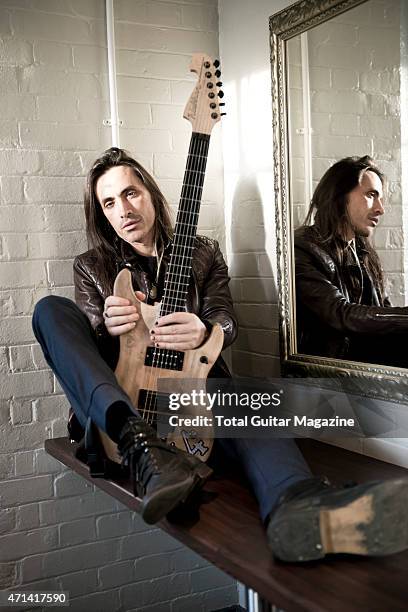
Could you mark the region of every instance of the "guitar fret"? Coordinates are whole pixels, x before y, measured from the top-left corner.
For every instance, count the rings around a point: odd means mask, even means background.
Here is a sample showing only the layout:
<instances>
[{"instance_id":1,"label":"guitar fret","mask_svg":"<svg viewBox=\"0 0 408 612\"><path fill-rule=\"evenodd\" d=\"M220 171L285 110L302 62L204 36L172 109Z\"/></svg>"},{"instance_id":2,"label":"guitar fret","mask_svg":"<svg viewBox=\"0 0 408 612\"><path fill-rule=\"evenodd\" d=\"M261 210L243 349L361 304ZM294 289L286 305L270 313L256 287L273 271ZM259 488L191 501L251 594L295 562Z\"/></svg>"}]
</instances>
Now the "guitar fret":
<instances>
[{"instance_id":1,"label":"guitar fret","mask_svg":"<svg viewBox=\"0 0 408 612\"><path fill-rule=\"evenodd\" d=\"M180 200L181 201L193 202L197 203L201 203L201 197L200 199L187 197L182 194Z\"/></svg>"},{"instance_id":2,"label":"guitar fret","mask_svg":"<svg viewBox=\"0 0 408 612\"><path fill-rule=\"evenodd\" d=\"M183 237L194 238L195 236L193 235L181 233L176 232L177 237Z\"/></svg>"},{"instance_id":3,"label":"guitar fret","mask_svg":"<svg viewBox=\"0 0 408 612\"><path fill-rule=\"evenodd\" d=\"M165 286L166 284L168 288L168 285L183 286L188 286L189 284L189 282L183 282L177 279L174 280L168 279L165 280Z\"/></svg>"},{"instance_id":4,"label":"guitar fret","mask_svg":"<svg viewBox=\"0 0 408 612\"><path fill-rule=\"evenodd\" d=\"M170 262L168 268L169 271L171 267L183 268L187 268L186 267L184 264L180 264L172 262ZM190 256L189 256L184 259L190 259L191 261L192 257ZM167 273L172 273L171 271Z\"/></svg>"},{"instance_id":5,"label":"guitar fret","mask_svg":"<svg viewBox=\"0 0 408 612\"><path fill-rule=\"evenodd\" d=\"M192 249L196 248L192 245L193 246L187 245L178 245L175 243L173 244L172 257L175 252L175 248L182 248L183 250L186 249Z\"/></svg>"},{"instance_id":6,"label":"guitar fret","mask_svg":"<svg viewBox=\"0 0 408 612\"><path fill-rule=\"evenodd\" d=\"M205 171L201 170L194 169L190 168L188 168L187 170L186 168L185 175L187 175L189 173L200 174L205 175Z\"/></svg>"},{"instance_id":7,"label":"guitar fret","mask_svg":"<svg viewBox=\"0 0 408 612\"><path fill-rule=\"evenodd\" d=\"M166 279L164 282L165 286L169 286L170 284L176 286L188 286L189 284L190 279L190 275L185 274L187 275L183 275L182 279L173 276L173 278Z\"/></svg>"},{"instance_id":8,"label":"guitar fret","mask_svg":"<svg viewBox=\"0 0 408 612\"><path fill-rule=\"evenodd\" d=\"M183 210L179 210L177 217L178 216L184 214L190 214L198 216L199 215L199 211L193 211Z\"/></svg>"}]
</instances>

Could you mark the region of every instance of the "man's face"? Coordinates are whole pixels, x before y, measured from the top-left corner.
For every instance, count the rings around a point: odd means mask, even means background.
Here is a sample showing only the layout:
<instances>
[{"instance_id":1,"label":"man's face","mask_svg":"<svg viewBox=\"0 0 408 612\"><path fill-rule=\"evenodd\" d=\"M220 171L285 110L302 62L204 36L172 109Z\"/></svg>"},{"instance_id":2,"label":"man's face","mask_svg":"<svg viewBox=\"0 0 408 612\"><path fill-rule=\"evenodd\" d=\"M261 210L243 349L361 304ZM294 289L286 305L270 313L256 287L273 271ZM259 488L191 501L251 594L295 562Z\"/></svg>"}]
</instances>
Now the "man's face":
<instances>
[{"instance_id":1,"label":"man's face","mask_svg":"<svg viewBox=\"0 0 408 612\"><path fill-rule=\"evenodd\" d=\"M153 242L154 238L155 212L150 193L132 168L128 166L117 166L109 169L96 181L96 195L106 217L118 236L133 246L136 251L145 255L152 254L154 246Z\"/></svg>"},{"instance_id":2,"label":"man's face","mask_svg":"<svg viewBox=\"0 0 408 612\"><path fill-rule=\"evenodd\" d=\"M375 172L368 170L361 177L359 185L348 194L348 198L347 209L351 226L348 240L357 236L369 237L378 223L380 218L384 214L383 201L383 188L382 183L379 177Z\"/></svg>"}]
</instances>

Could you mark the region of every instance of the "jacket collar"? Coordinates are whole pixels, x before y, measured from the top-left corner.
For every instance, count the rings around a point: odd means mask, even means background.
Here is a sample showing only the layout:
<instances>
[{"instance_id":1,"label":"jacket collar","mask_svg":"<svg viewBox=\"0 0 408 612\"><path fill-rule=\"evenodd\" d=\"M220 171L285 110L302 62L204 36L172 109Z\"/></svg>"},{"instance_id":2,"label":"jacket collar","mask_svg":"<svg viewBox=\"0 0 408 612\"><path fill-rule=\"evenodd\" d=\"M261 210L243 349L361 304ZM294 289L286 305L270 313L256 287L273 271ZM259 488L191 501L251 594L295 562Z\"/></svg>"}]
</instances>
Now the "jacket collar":
<instances>
[{"instance_id":1,"label":"jacket collar","mask_svg":"<svg viewBox=\"0 0 408 612\"><path fill-rule=\"evenodd\" d=\"M117 257L120 263L125 265L127 267L140 266L140 258L144 256L139 254L133 249L131 245L122 239L118 238L114 246ZM168 261L170 258L172 241L168 241L164 249L163 261Z\"/></svg>"}]
</instances>

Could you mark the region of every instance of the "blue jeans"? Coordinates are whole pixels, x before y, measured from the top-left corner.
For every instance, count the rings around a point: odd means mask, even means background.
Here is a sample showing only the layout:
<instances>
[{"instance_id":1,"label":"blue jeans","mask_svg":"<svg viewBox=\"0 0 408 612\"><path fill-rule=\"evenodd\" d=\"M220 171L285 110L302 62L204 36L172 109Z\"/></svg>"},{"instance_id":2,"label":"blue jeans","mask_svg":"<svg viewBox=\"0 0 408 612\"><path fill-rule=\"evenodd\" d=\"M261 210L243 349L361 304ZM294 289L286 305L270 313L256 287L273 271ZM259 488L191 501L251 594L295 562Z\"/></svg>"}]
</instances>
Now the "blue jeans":
<instances>
[{"instance_id":1,"label":"blue jeans","mask_svg":"<svg viewBox=\"0 0 408 612\"><path fill-rule=\"evenodd\" d=\"M118 384L113 371L99 353L94 332L87 318L71 300L56 296L48 296L39 301L35 308L33 318L33 329L47 362L54 372L80 422L84 427L89 417L101 429L106 431L106 412L114 402L123 401L134 411L130 399ZM265 520L280 496L290 484L312 477L311 473L293 439L261 439L229 439L217 440L215 447L221 446L224 453L239 464L248 480L259 503L261 518Z\"/></svg>"}]
</instances>

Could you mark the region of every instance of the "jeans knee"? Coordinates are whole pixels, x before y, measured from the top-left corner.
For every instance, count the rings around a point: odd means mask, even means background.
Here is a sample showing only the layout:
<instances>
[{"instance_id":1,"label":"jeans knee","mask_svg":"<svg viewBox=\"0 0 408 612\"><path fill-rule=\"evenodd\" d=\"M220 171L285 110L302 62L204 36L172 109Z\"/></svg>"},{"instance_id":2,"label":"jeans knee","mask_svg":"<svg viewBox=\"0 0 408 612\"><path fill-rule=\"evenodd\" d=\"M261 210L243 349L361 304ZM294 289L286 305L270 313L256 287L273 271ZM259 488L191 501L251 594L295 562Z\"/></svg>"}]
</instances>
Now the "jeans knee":
<instances>
[{"instance_id":1,"label":"jeans knee","mask_svg":"<svg viewBox=\"0 0 408 612\"><path fill-rule=\"evenodd\" d=\"M58 312L63 308L74 306L74 303L66 298L59 296L50 295L40 299L35 306L32 319L32 325L35 332L41 322L45 322L49 323L54 320Z\"/></svg>"}]
</instances>

